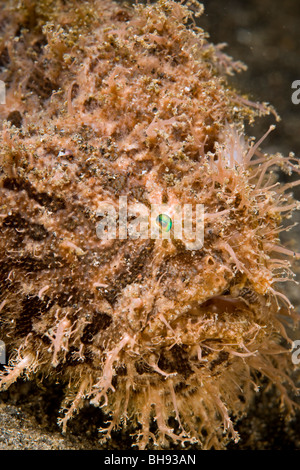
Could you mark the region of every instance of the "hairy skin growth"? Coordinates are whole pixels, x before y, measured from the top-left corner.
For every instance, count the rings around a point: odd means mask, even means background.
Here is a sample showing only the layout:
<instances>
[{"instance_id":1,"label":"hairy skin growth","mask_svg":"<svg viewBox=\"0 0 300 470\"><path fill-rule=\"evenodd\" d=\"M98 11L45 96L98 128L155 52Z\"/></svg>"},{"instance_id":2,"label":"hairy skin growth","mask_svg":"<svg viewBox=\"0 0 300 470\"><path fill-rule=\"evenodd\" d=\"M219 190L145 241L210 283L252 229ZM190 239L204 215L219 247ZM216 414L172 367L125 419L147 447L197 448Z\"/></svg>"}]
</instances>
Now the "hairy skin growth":
<instances>
[{"instance_id":1,"label":"hairy skin growth","mask_svg":"<svg viewBox=\"0 0 300 470\"><path fill-rule=\"evenodd\" d=\"M3 124L0 136L1 167L0 190L1 335L10 354L9 364L1 374L2 391L20 377L48 376L67 384L60 422L64 431L68 421L88 400L108 413L110 422L101 431L104 438L109 438L113 429L130 422L136 426L135 440L140 449L155 445L162 447L175 443L197 443L203 448L223 448L230 438L239 439L231 420L245 413L262 375L278 387L283 403L291 414L294 406L286 391L285 383L294 386L289 376L289 352L280 345L280 338L286 334L277 314L292 316L290 301L275 287L277 282L294 277L284 255L294 255L278 243L283 215L288 218L297 205L288 190L298 182L280 185L274 181L274 168L299 172L298 162L293 156L265 155L259 149L262 140L255 143L244 134L244 120L273 111L270 107L249 102L229 87L224 77L244 67L224 54L220 47L210 44L205 33L194 25L191 10L173 1L160 0L155 5L127 7L105 1L75 2L71 10L62 0L30 1L1 3L0 77L7 86L7 105L0 108ZM205 205L204 247L190 252L182 240L122 239L103 241L96 236L99 202L108 201L117 207L119 196L127 196L129 205L138 202L148 208L154 203Z\"/></svg>"}]
</instances>

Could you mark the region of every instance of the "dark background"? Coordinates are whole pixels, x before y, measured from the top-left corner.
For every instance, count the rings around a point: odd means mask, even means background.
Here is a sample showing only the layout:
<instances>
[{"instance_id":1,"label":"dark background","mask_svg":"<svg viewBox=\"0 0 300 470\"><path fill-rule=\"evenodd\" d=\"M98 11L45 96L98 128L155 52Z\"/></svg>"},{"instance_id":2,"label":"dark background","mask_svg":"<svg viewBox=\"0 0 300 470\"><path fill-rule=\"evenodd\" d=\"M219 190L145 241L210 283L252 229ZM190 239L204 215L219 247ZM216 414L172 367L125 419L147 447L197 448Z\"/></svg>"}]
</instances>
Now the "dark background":
<instances>
[{"instance_id":1,"label":"dark background","mask_svg":"<svg viewBox=\"0 0 300 470\"><path fill-rule=\"evenodd\" d=\"M273 105L281 117L281 122L277 124L276 129L270 136L268 140L269 150L279 151L286 154L291 151L300 156L300 105L293 104L291 100L292 91L291 87L293 80L300 80L300 3L296 0L252 0L248 1L234 0L227 1L217 0L204 0L205 14L199 19L199 25L209 32L212 43L226 42L229 46L224 50L235 59L241 60L248 66L248 70L239 74L232 81L235 86L254 100L266 101ZM275 123L275 118L271 116L260 120L249 131L258 138L267 130L270 123Z\"/></svg>"}]
</instances>

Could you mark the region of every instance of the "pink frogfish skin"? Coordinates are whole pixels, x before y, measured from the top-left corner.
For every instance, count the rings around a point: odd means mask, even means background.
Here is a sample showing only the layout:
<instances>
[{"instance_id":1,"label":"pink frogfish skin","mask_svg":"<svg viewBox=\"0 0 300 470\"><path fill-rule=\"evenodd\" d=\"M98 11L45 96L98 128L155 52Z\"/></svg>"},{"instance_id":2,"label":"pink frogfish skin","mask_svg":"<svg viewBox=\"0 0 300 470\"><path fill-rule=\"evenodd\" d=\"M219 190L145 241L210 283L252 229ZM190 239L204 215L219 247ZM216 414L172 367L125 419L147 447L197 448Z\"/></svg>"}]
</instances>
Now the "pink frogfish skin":
<instances>
[{"instance_id":1,"label":"pink frogfish skin","mask_svg":"<svg viewBox=\"0 0 300 470\"><path fill-rule=\"evenodd\" d=\"M70 419L90 402L108 415L100 431L101 442L109 444L112 431L121 426L130 429L131 443L140 449L163 448L176 445L223 449L230 440L239 441L234 422L246 412L264 377L277 387L287 415L294 413L293 392L296 388L288 373L292 370L289 349L280 342L286 333L279 317L293 319L293 306L276 283L294 277L289 261L299 257L280 244L281 223L299 207L289 190L299 182L280 184L275 181L275 167L299 174L299 162L294 155L267 155L261 150L273 127L255 142L246 135L244 123L274 111L270 106L249 102L230 87L226 77L244 66L225 54L220 47L212 45L194 19L203 12L199 3L189 6L169 0L160 0L150 5L128 5L101 0L84 2L40 1L25 2L1 2L0 19L3 36L0 46L0 79L6 84L6 104L0 106L1 127L0 134L0 337L5 343L8 358L0 373L0 390L6 390L19 378L47 377L64 385L65 395L58 421L64 432ZM203 244L192 249L185 237L175 237L175 207L203 207ZM120 197L126 200L129 225L136 230L134 238L115 231L115 237L98 237L104 215L98 211L104 202L118 215ZM160 237L139 237L133 206L147 213L155 203L165 206L155 219Z\"/></svg>"}]
</instances>

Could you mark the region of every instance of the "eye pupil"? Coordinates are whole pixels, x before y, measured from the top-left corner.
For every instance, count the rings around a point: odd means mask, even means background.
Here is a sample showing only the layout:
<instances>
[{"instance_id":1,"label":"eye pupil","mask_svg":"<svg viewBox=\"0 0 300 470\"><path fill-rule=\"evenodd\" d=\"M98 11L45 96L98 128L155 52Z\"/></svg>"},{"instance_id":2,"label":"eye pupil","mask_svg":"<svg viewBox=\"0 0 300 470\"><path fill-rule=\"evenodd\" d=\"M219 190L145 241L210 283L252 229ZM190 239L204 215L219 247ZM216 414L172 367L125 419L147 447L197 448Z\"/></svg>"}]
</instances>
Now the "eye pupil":
<instances>
[{"instance_id":1,"label":"eye pupil","mask_svg":"<svg viewBox=\"0 0 300 470\"><path fill-rule=\"evenodd\" d=\"M172 225L172 221L170 217L168 215L164 214L161 214L157 216L156 221L159 226L160 226L161 230L165 232L169 232L171 229Z\"/></svg>"}]
</instances>

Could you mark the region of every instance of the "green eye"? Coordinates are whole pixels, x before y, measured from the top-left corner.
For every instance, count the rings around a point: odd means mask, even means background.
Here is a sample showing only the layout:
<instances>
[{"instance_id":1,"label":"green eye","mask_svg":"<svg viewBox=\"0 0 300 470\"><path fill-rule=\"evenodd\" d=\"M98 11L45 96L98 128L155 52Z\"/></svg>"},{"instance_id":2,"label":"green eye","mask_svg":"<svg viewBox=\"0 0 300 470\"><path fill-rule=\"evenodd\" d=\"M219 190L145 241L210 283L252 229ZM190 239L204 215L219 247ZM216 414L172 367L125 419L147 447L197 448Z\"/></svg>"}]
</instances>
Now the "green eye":
<instances>
[{"instance_id":1,"label":"green eye","mask_svg":"<svg viewBox=\"0 0 300 470\"><path fill-rule=\"evenodd\" d=\"M170 217L168 215L164 214L159 214L156 219L156 223L160 226L162 232L169 232L171 229L172 225L172 221Z\"/></svg>"}]
</instances>

